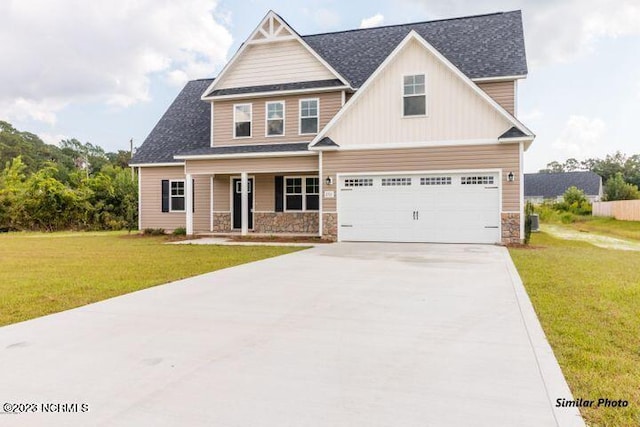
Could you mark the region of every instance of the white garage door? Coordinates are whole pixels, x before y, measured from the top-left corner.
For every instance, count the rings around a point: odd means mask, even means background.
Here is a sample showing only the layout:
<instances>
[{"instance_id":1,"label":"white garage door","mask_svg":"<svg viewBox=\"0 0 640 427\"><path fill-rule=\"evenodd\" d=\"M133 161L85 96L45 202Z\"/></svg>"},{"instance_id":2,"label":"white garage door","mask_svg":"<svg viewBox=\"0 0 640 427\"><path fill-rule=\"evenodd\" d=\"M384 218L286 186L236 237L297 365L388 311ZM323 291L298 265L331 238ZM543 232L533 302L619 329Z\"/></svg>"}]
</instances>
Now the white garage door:
<instances>
[{"instance_id":1,"label":"white garage door","mask_svg":"<svg viewBox=\"0 0 640 427\"><path fill-rule=\"evenodd\" d=\"M495 243L500 241L500 181L497 173L476 172L472 173L373 175L341 176L338 185L338 217L339 239L345 241L429 242L448 243Z\"/></svg>"}]
</instances>

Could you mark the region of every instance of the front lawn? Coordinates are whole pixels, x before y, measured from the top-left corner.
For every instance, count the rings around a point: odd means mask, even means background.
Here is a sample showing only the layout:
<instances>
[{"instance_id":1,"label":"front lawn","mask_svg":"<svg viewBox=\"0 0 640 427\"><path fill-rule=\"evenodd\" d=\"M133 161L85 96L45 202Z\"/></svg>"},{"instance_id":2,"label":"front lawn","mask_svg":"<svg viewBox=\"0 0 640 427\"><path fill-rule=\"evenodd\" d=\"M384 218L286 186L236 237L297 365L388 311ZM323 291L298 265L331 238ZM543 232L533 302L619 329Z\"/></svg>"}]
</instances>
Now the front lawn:
<instances>
[{"instance_id":1,"label":"front lawn","mask_svg":"<svg viewBox=\"0 0 640 427\"><path fill-rule=\"evenodd\" d=\"M629 406L625 408L581 408L581 412L590 426L635 426L640 424L640 252L602 249L583 242L556 239L544 233L533 233L531 242L532 248L511 248L510 252L552 347L566 377L575 398L594 400L601 398L629 400Z\"/></svg>"},{"instance_id":2,"label":"front lawn","mask_svg":"<svg viewBox=\"0 0 640 427\"><path fill-rule=\"evenodd\" d=\"M119 233L18 233L0 234L0 326L76 307L156 285L224 268L296 251L301 248L253 246L166 245L166 237L142 237Z\"/></svg>"},{"instance_id":3,"label":"front lawn","mask_svg":"<svg viewBox=\"0 0 640 427\"><path fill-rule=\"evenodd\" d=\"M569 225L575 229L581 231L591 232L640 241L640 221L622 221L611 218L603 217L587 217L583 220L579 220Z\"/></svg>"}]
</instances>

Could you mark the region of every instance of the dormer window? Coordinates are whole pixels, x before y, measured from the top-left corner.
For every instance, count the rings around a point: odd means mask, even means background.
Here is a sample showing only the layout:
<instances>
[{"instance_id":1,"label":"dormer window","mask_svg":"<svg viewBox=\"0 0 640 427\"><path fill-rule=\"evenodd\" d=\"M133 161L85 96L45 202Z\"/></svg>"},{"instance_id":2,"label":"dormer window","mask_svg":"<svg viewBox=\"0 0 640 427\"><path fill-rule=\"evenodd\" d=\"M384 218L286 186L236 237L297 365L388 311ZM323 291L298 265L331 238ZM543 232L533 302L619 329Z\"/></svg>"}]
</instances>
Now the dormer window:
<instances>
[{"instance_id":1,"label":"dormer window","mask_svg":"<svg viewBox=\"0 0 640 427\"><path fill-rule=\"evenodd\" d=\"M266 136L279 136L284 135L284 101L276 101L274 102L266 102Z\"/></svg>"},{"instance_id":2,"label":"dormer window","mask_svg":"<svg viewBox=\"0 0 640 427\"><path fill-rule=\"evenodd\" d=\"M416 75L408 75L403 77L403 116L407 117L416 116L426 116L426 101L425 78L425 74L418 74Z\"/></svg>"},{"instance_id":3,"label":"dormer window","mask_svg":"<svg viewBox=\"0 0 640 427\"><path fill-rule=\"evenodd\" d=\"M252 111L252 104L234 104L234 138L246 138L251 137Z\"/></svg>"}]
</instances>

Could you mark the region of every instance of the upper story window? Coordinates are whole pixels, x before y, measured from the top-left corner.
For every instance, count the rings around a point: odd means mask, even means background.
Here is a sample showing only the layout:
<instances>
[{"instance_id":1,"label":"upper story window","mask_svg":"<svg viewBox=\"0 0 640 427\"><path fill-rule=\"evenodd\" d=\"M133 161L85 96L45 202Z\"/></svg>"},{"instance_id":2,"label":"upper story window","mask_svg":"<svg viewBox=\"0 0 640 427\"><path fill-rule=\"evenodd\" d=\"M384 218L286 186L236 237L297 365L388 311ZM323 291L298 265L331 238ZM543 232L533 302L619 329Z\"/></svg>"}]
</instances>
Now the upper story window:
<instances>
[{"instance_id":1,"label":"upper story window","mask_svg":"<svg viewBox=\"0 0 640 427\"><path fill-rule=\"evenodd\" d=\"M315 134L318 132L319 122L319 101L316 97L315 99L304 99L300 100L300 121L299 134Z\"/></svg>"},{"instance_id":2,"label":"upper story window","mask_svg":"<svg viewBox=\"0 0 640 427\"><path fill-rule=\"evenodd\" d=\"M425 78L425 74L419 74L417 75L408 75L403 77L403 116L426 116L426 101Z\"/></svg>"},{"instance_id":3,"label":"upper story window","mask_svg":"<svg viewBox=\"0 0 640 427\"><path fill-rule=\"evenodd\" d=\"M234 104L234 138L242 138L251 137L252 113L252 104Z\"/></svg>"},{"instance_id":4,"label":"upper story window","mask_svg":"<svg viewBox=\"0 0 640 427\"><path fill-rule=\"evenodd\" d=\"M266 102L266 136L275 136L284 135L284 119L285 105L284 101L277 101L273 102Z\"/></svg>"}]
</instances>

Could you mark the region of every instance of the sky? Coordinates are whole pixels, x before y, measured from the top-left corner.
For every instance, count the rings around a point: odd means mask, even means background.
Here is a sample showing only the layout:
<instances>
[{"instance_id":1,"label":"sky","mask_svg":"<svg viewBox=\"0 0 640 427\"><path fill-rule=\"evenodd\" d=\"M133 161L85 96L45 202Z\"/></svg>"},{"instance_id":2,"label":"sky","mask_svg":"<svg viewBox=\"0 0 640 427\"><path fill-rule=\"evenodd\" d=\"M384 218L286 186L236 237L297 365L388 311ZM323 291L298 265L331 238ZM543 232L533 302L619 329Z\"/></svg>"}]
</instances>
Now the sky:
<instances>
[{"instance_id":1,"label":"sky","mask_svg":"<svg viewBox=\"0 0 640 427\"><path fill-rule=\"evenodd\" d=\"M640 114L640 0L415 0L369 1L309 0L304 2L253 0L238 1L212 0L115 0L94 3L85 0L0 0L0 59L0 120L8 121L19 129L36 133L48 144L69 138L100 145L108 151L128 149L130 139L139 147L188 79L214 77L271 8L278 13L301 35L522 9L529 73L518 85L518 117L538 136L525 155L525 171L534 172L556 159L600 157L618 150L628 154L640 153L640 143L634 131Z\"/></svg>"}]
</instances>

